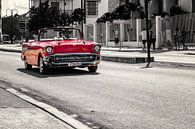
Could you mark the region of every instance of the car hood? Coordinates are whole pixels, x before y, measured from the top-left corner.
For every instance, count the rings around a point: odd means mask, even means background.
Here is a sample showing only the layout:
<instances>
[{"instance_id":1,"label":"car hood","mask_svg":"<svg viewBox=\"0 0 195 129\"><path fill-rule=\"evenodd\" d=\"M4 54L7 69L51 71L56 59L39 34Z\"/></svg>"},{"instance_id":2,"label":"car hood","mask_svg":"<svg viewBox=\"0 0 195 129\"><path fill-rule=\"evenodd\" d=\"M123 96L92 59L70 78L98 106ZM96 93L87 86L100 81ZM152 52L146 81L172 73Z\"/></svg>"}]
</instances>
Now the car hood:
<instances>
[{"instance_id":1,"label":"car hood","mask_svg":"<svg viewBox=\"0 0 195 129\"><path fill-rule=\"evenodd\" d=\"M97 45L95 44L97 43L93 42L82 40L65 40L61 41L56 41L44 42L44 46L46 47L47 46L52 46L54 49L53 53L55 54L60 53L91 53L95 52L93 50L93 46Z\"/></svg>"}]
</instances>

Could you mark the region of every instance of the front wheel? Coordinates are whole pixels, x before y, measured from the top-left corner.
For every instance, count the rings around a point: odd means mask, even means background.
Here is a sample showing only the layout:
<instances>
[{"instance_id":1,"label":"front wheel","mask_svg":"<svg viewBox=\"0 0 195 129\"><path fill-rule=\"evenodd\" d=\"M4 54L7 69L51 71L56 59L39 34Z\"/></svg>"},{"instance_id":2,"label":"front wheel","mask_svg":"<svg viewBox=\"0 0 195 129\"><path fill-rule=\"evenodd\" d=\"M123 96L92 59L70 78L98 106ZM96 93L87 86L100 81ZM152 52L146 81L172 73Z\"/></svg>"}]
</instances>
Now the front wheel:
<instances>
[{"instance_id":1,"label":"front wheel","mask_svg":"<svg viewBox=\"0 0 195 129\"><path fill-rule=\"evenodd\" d=\"M95 73L97 70L98 66L89 66L88 69L90 73Z\"/></svg>"},{"instance_id":2,"label":"front wheel","mask_svg":"<svg viewBox=\"0 0 195 129\"><path fill-rule=\"evenodd\" d=\"M39 70L40 74L46 74L48 71L48 69L44 63L43 58L41 56L39 59Z\"/></svg>"},{"instance_id":3,"label":"front wheel","mask_svg":"<svg viewBox=\"0 0 195 129\"><path fill-rule=\"evenodd\" d=\"M28 64L25 58L24 63L25 69L28 70L32 69L32 65Z\"/></svg>"}]
</instances>

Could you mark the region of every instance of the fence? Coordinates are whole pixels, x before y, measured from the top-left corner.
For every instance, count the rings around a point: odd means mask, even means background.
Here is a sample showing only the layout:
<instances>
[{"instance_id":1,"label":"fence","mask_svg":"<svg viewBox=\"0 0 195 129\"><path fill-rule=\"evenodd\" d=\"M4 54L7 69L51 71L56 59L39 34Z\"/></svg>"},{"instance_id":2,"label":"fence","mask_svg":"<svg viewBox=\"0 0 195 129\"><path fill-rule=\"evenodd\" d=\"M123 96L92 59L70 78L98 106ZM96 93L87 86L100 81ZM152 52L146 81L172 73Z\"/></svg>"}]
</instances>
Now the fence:
<instances>
[{"instance_id":1,"label":"fence","mask_svg":"<svg viewBox=\"0 0 195 129\"><path fill-rule=\"evenodd\" d=\"M131 20L130 23L125 23L124 26L124 41L136 41L136 20Z\"/></svg>"},{"instance_id":2,"label":"fence","mask_svg":"<svg viewBox=\"0 0 195 129\"><path fill-rule=\"evenodd\" d=\"M115 31L118 31L118 37L120 40L120 32L121 28L120 30L120 24L118 23L111 23L110 26L110 41L114 41L115 37Z\"/></svg>"},{"instance_id":3,"label":"fence","mask_svg":"<svg viewBox=\"0 0 195 129\"><path fill-rule=\"evenodd\" d=\"M98 23L97 26L96 30L97 29L96 31L98 32L96 32L97 42L103 44L101 45L105 45L106 41L106 24L104 23Z\"/></svg>"},{"instance_id":4,"label":"fence","mask_svg":"<svg viewBox=\"0 0 195 129\"><path fill-rule=\"evenodd\" d=\"M85 30L84 35L85 33L85 39L88 40L93 41L94 39L94 26L92 25L85 25Z\"/></svg>"},{"instance_id":5,"label":"fence","mask_svg":"<svg viewBox=\"0 0 195 129\"><path fill-rule=\"evenodd\" d=\"M105 45L112 46L116 46L118 45L114 43L114 41L116 35L115 31L118 31L118 36L120 40L121 38L122 44L122 46L137 47L139 47L143 45L141 44L140 46L140 42L139 35L142 29L145 28L145 20L143 19L131 19L133 20L123 21L115 21L112 23L102 23L87 25L85 25L85 32L84 32L86 40L92 40L102 44L104 46L106 42L107 44ZM151 30L156 33L156 40L157 38L156 44L157 48L159 48L163 46L166 47L173 47L174 45L174 34L177 27L180 31L182 31L184 27L185 28L187 32L185 41L187 45L191 46L195 46L195 13L190 13L192 14L177 15L172 17L168 17L162 18L160 16L154 17L156 18L151 19Z\"/></svg>"},{"instance_id":6,"label":"fence","mask_svg":"<svg viewBox=\"0 0 195 129\"><path fill-rule=\"evenodd\" d=\"M186 45L190 45L195 46L195 13L191 13L191 14L178 15L171 17L170 22L171 20L172 39L173 38L173 34L175 33L176 28L177 28L181 31L185 28L187 32L187 35L185 41L188 44Z\"/></svg>"},{"instance_id":7,"label":"fence","mask_svg":"<svg viewBox=\"0 0 195 129\"><path fill-rule=\"evenodd\" d=\"M85 25L85 26L84 32L86 41L87 40L92 40L102 44L103 45L105 45L106 41L107 38L108 42L114 42L116 35L115 35L117 30L118 32L118 38L121 39L122 42L136 42L137 38L137 36L136 31L137 33L136 27L137 27L136 23L136 19L129 21L118 21L111 23L103 23L91 24ZM121 34L122 31L122 36ZM107 34L108 32L108 36ZM106 37L107 36L109 37Z\"/></svg>"}]
</instances>

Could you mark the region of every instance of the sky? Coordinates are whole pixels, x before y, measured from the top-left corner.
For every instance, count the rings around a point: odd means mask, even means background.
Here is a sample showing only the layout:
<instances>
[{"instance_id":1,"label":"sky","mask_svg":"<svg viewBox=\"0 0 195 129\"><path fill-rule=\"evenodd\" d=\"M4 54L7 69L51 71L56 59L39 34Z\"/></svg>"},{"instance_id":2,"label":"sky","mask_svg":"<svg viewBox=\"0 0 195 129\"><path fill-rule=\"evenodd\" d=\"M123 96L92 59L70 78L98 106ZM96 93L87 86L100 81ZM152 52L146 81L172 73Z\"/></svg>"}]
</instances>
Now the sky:
<instances>
[{"instance_id":1,"label":"sky","mask_svg":"<svg viewBox=\"0 0 195 129\"><path fill-rule=\"evenodd\" d=\"M18 12L18 14L22 14L26 13L29 9L29 0L2 0L2 16L6 16L6 11L8 16L11 14L11 9L16 9L14 12L14 14Z\"/></svg>"}]
</instances>

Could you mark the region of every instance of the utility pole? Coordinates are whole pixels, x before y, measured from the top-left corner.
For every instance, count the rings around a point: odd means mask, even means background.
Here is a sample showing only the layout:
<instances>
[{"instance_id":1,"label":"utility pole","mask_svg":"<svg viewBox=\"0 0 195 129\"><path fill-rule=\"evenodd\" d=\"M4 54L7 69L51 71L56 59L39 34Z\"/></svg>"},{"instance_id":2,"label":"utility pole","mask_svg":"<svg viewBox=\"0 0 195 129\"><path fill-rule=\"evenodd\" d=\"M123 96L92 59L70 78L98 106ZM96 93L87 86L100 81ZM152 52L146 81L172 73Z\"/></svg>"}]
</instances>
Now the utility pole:
<instances>
[{"instance_id":1,"label":"utility pole","mask_svg":"<svg viewBox=\"0 0 195 129\"><path fill-rule=\"evenodd\" d=\"M83 35L83 25L84 21L82 19L81 23L81 27L82 37ZM84 3L85 5L84 1L85 0L81 0L81 9L84 9Z\"/></svg>"},{"instance_id":2,"label":"utility pole","mask_svg":"<svg viewBox=\"0 0 195 129\"><path fill-rule=\"evenodd\" d=\"M42 22L41 21L41 16L40 14L39 17L39 29L41 29ZM42 11L41 4L41 0L39 0L39 13L41 14L41 9Z\"/></svg>"},{"instance_id":3,"label":"utility pole","mask_svg":"<svg viewBox=\"0 0 195 129\"><path fill-rule=\"evenodd\" d=\"M29 10L31 7L31 0L29 0Z\"/></svg>"},{"instance_id":4,"label":"utility pole","mask_svg":"<svg viewBox=\"0 0 195 129\"><path fill-rule=\"evenodd\" d=\"M86 6L85 8L86 1L85 0L81 0L81 9L83 9L85 14L84 18L81 22L81 32L84 33L84 23L86 23Z\"/></svg>"},{"instance_id":5,"label":"utility pole","mask_svg":"<svg viewBox=\"0 0 195 129\"><path fill-rule=\"evenodd\" d=\"M2 8L1 10L2 4L2 0L0 0L0 43L2 40L2 18L1 14Z\"/></svg>"},{"instance_id":6,"label":"utility pole","mask_svg":"<svg viewBox=\"0 0 195 129\"><path fill-rule=\"evenodd\" d=\"M11 10L11 31L10 36L11 40L11 44L13 44L13 19L14 21L13 16L13 10Z\"/></svg>"},{"instance_id":7,"label":"utility pole","mask_svg":"<svg viewBox=\"0 0 195 129\"><path fill-rule=\"evenodd\" d=\"M41 0L39 0L39 5L41 8Z\"/></svg>"},{"instance_id":8,"label":"utility pole","mask_svg":"<svg viewBox=\"0 0 195 129\"><path fill-rule=\"evenodd\" d=\"M149 33L149 25L148 12L148 5L151 0L145 0L145 11L146 15L145 13L146 17L146 26L147 40L147 59L148 63L146 67L149 67L151 60L150 45L151 47L150 43L151 45L150 40L149 36L150 38Z\"/></svg>"}]
</instances>

